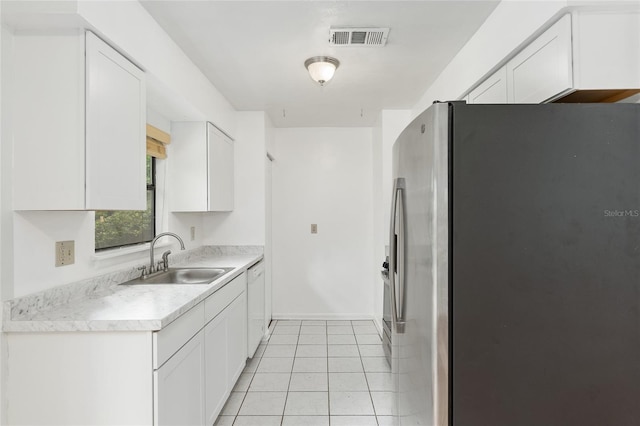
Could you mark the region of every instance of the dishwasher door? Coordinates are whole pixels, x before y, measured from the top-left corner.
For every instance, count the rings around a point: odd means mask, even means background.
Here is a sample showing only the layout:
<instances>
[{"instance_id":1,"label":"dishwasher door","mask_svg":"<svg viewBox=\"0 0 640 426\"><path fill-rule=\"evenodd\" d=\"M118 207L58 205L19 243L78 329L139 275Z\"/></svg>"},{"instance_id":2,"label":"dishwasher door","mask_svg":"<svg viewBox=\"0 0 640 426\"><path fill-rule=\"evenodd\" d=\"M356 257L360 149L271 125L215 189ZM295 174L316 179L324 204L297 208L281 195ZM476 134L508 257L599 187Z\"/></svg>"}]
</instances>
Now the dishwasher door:
<instances>
[{"instance_id":1,"label":"dishwasher door","mask_svg":"<svg viewBox=\"0 0 640 426\"><path fill-rule=\"evenodd\" d=\"M250 359L253 357L265 333L264 325L265 321L265 270L264 261L260 262L248 269L248 323L247 321L248 330L247 337L248 335L247 355Z\"/></svg>"}]
</instances>

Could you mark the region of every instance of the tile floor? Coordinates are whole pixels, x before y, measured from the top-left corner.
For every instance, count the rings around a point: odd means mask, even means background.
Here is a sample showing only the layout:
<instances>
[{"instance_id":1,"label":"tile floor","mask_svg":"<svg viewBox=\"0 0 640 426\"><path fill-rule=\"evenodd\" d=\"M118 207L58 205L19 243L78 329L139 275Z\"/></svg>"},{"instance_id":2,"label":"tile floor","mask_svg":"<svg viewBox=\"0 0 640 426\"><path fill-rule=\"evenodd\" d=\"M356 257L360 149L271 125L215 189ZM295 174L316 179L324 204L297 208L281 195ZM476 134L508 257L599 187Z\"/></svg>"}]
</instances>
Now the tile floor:
<instances>
[{"instance_id":1,"label":"tile floor","mask_svg":"<svg viewBox=\"0 0 640 426\"><path fill-rule=\"evenodd\" d=\"M373 321L312 321L278 320L268 344L260 346L254 358L250 360L216 422L216 426L276 426L381 426L392 425L392 385L390 368L385 358L380 338Z\"/></svg>"}]
</instances>

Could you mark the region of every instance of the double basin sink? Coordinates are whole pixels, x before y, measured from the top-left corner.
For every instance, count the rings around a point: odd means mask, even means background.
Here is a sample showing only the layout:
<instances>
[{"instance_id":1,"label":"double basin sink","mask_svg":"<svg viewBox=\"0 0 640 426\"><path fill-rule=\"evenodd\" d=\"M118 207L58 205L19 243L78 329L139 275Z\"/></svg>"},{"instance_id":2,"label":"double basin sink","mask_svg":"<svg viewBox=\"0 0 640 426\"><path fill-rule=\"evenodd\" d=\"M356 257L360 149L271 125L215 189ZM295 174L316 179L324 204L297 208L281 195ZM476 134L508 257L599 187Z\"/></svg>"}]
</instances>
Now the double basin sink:
<instances>
[{"instance_id":1,"label":"double basin sink","mask_svg":"<svg viewBox=\"0 0 640 426\"><path fill-rule=\"evenodd\" d=\"M124 285L151 284L208 284L223 276L234 269L233 267L209 268L170 268L166 271L155 273L148 277L143 278L141 277L122 283Z\"/></svg>"}]
</instances>

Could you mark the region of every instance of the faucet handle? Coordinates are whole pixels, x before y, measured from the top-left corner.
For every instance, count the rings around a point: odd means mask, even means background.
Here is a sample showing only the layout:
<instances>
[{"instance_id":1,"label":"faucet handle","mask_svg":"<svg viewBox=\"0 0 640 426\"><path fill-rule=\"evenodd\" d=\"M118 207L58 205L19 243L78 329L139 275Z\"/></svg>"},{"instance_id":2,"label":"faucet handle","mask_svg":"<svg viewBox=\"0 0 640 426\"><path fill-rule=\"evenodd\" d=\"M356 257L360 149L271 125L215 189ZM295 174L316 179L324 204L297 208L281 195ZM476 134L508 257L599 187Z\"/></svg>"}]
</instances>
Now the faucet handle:
<instances>
[{"instance_id":1,"label":"faucet handle","mask_svg":"<svg viewBox=\"0 0 640 426\"><path fill-rule=\"evenodd\" d=\"M161 263L163 263L163 267L165 271L168 270L169 266L169 262L168 258L171 253L171 250L166 250L162 255L162 259Z\"/></svg>"},{"instance_id":2,"label":"faucet handle","mask_svg":"<svg viewBox=\"0 0 640 426\"><path fill-rule=\"evenodd\" d=\"M146 270L147 269L146 265L139 267L136 269L142 271L141 273L141 277L146 277L144 276L148 275L148 274Z\"/></svg>"}]
</instances>

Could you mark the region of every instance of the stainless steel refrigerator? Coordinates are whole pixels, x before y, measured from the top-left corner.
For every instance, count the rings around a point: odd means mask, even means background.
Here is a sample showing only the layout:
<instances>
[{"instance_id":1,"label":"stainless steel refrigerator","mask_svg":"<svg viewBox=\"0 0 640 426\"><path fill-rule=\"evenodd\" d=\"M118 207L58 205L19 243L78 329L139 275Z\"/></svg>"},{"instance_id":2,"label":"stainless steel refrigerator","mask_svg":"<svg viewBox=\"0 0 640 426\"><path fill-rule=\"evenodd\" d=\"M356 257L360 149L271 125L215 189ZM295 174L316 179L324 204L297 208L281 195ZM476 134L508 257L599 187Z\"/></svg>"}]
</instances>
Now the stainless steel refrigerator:
<instances>
[{"instance_id":1,"label":"stainless steel refrigerator","mask_svg":"<svg viewBox=\"0 0 640 426\"><path fill-rule=\"evenodd\" d=\"M390 271L393 326L392 372L395 383L397 425L510 426L640 426L640 104L468 105L463 102L433 104L404 130L392 149L394 185L391 216Z\"/></svg>"}]
</instances>

